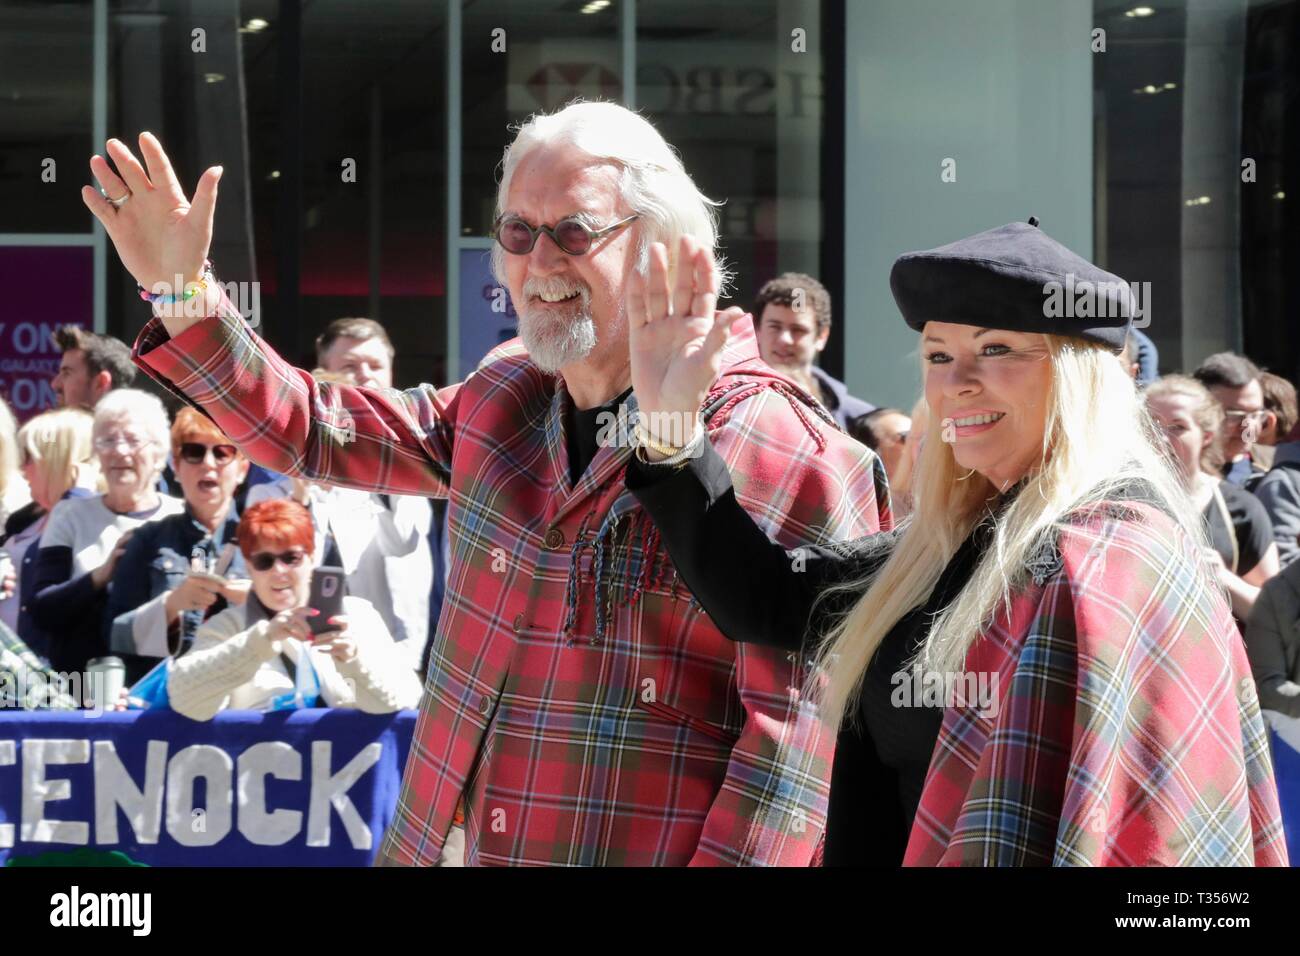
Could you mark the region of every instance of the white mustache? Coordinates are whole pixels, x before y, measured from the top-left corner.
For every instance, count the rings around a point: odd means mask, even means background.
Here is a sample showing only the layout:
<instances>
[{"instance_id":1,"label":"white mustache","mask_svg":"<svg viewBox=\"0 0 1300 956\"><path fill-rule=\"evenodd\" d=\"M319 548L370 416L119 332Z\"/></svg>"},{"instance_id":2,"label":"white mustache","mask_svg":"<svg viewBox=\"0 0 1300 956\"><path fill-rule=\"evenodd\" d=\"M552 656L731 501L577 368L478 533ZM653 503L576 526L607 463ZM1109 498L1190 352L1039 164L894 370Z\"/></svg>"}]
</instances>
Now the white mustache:
<instances>
[{"instance_id":1,"label":"white mustache","mask_svg":"<svg viewBox=\"0 0 1300 956\"><path fill-rule=\"evenodd\" d=\"M523 287L523 293L526 300L530 299L535 296L540 297L544 295L554 298L570 295L575 291L579 293L583 306L589 306L591 297L591 290L585 283L558 277L530 277L525 280Z\"/></svg>"}]
</instances>

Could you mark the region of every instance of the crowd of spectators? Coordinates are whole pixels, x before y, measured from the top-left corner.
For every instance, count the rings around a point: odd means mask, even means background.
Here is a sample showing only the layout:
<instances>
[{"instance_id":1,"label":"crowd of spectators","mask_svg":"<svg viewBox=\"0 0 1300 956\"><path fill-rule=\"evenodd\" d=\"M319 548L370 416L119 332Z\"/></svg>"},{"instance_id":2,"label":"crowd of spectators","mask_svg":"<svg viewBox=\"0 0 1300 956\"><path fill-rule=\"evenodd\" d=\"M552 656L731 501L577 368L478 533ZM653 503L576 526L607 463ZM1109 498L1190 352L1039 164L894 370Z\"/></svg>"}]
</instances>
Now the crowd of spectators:
<instances>
[{"instance_id":1,"label":"crowd of spectators","mask_svg":"<svg viewBox=\"0 0 1300 956\"><path fill-rule=\"evenodd\" d=\"M62 407L35 415L20 428L0 399L0 665L8 692L40 674L49 692L5 703L26 706L74 707L90 703L83 677L98 658L120 658L128 688L163 667L167 701L173 709L195 719L208 719L223 708L277 709L289 706L338 706L382 713L415 706L420 695L427 642L440 612L445 551L443 520L426 499L380 495L321 485L260 469L203 413L184 405L172 415L156 395L133 388L135 370L125 343L75 326L54 333L62 358L53 386ZM318 376L377 389L391 387L394 350L383 327L367 318L334 322L317 341ZM342 612L314 630L307 628L313 571L321 566L340 572L345 583Z\"/></svg>"}]
</instances>

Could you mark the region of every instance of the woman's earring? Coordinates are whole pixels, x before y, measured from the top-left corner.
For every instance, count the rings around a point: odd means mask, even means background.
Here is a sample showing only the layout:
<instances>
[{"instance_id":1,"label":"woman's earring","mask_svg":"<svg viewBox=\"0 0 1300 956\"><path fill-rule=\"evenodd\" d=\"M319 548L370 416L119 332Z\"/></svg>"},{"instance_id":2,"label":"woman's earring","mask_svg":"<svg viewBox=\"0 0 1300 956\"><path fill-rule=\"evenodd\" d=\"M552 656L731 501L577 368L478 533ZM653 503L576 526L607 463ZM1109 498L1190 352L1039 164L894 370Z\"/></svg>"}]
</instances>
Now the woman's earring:
<instances>
[{"instance_id":1,"label":"woman's earring","mask_svg":"<svg viewBox=\"0 0 1300 956\"><path fill-rule=\"evenodd\" d=\"M971 468L967 475L959 477L959 478L955 480L962 481L969 479L973 475L975 474L975 470Z\"/></svg>"}]
</instances>

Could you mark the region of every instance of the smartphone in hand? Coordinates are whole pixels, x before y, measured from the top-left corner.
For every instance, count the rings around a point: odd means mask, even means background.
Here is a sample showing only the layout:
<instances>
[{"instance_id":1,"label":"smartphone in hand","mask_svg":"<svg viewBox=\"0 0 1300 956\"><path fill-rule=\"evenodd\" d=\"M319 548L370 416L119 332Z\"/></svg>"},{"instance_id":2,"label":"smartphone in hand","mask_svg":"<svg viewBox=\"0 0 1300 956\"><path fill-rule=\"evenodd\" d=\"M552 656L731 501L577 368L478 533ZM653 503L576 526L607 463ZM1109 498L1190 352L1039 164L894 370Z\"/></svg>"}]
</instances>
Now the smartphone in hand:
<instances>
[{"instance_id":1,"label":"smartphone in hand","mask_svg":"<svg viewBox=\"0 0 1300 956\"><path fill-rule=\"evenodd\" d=\"M311 591L307 606L318 611L317 615L308 618L309 627L313 634L318 634L338 628L328 623L329 619L342 613L342 600L346 586L346 578L342 567L322 566L314 569L312 574Z\"/></svg>"}]
</instances>

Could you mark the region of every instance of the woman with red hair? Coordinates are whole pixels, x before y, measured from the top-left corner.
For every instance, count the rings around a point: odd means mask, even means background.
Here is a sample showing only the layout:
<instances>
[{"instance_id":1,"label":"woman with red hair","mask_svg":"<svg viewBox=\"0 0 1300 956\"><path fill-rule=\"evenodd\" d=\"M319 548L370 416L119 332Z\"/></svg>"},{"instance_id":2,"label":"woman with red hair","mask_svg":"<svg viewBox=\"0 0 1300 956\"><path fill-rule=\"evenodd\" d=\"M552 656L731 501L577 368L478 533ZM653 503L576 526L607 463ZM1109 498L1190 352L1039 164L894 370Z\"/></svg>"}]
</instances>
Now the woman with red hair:
<instances>
[{"instance_id":1,"label":"woman with red hair","mask_svg":"<svg viewBox=\"0 0 1300 956\"><path fill-rule=\"evenodd\" d=\"M314 636L306 621L318 612L308 607L313 566L314 530L309 512L296 502L280 499L249 506L238 524L237 541L252 580L252 590L243 607L230 607L206 621L196 634L192 650L175 661L167 684L172 709L196 720L211 719L220 709L272 709L301 688L304 669L316 678L310 684L319 687L320 706L354 707L370 713L385 713L416 706L421 690L418 678L400 657L382 618L369 602L353 596L343 597L343 613L327 621L334 629Z\"/></svg>"}]
</instances>

